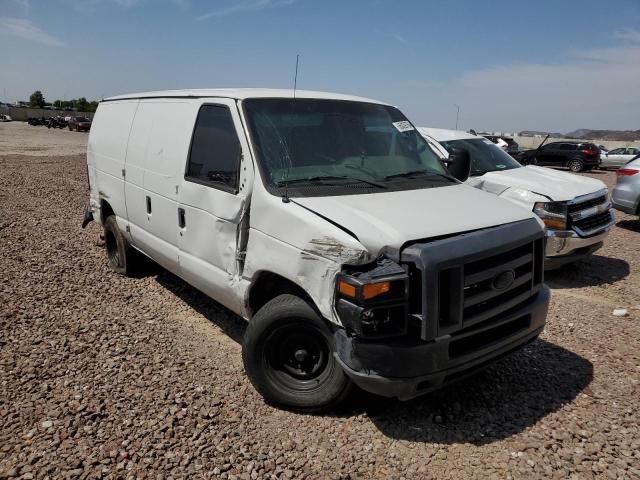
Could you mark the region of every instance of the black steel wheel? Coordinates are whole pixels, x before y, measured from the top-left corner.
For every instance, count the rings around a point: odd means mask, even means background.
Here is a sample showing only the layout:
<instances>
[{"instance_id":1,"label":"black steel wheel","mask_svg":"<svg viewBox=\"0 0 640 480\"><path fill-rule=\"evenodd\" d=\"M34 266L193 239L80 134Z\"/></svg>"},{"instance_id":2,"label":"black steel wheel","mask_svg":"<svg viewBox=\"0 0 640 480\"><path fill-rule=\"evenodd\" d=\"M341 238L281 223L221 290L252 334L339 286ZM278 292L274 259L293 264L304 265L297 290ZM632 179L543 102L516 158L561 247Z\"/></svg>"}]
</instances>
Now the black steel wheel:
<instances>
[{"instance_id":1,"label":"black steel wheel","mask_svg":"<svg viewBox=\"0 0 640 480\"><path fill-rule=\"evenodd\" d=\"M301 298L289 294L276 297L261 308L250 322L245 334L243 345L243 359L246 371L252 383L266 401L272 404L301 411L320 411L335 408L347 398L353 387L351 382L342 369L333 354L333 340L330 329L311 305Z\"/></svg>"}]
</instances>

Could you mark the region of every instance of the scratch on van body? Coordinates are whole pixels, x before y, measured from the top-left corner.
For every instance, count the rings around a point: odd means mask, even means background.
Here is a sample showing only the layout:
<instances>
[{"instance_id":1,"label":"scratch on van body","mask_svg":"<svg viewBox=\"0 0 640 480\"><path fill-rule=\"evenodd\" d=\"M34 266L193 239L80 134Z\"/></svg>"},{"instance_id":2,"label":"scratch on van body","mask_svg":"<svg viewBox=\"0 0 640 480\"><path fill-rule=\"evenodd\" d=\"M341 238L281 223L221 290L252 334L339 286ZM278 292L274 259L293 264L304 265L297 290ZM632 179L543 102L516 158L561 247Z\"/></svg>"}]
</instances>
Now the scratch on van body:
<instances>
[{"instance_id":1,"label":"scratch on van body","mask_svg":"<svg viewBox=\"0 0 640 480\"><path fill-rule=\"evenodd\" d=\"M337 261L359 263L366 260L368 255L366 251L351 248L331 237L327 236L309 240L309 248L303 251L303 253L309 253Z\"/></svg>"}]
</instances>

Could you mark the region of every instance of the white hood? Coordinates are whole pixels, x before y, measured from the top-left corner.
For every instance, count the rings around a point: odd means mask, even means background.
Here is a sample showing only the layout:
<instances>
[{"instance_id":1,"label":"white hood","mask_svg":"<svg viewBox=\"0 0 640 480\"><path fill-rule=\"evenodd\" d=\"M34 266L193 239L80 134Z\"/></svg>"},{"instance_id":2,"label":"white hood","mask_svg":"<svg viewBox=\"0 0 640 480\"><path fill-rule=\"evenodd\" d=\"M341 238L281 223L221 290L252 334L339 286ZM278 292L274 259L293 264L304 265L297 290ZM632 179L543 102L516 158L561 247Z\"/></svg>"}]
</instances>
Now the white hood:
<instances>
[{"instance_id":1,"label":"white hood","mask_svg":"<svg viewBox=\"0 0 640 480\"><path fill-rule=\"evenodd\" d=\"M479 177L472 177L466 182L470 185L493 193L500 194L510 188L519 188L543 195L554 201L563 201L570 200L578 196L585 195L607 187L600 180L537 166L527 166L525 167L487 173Z\"/></svg>"},{"instance_id":2,"label":"white hood","mask_svg":"<svg viewBox=\"0 0 640 480\"><path fill-rule=\"evenodd\" d=\"M295 198L293 201L305 207L353 232L372 255L376 255L383 246L400 248L405 242L490 227L536 217L530 211L496 196L465 185L453 185L444 187L413 190L339 196Z\"/></svg>"}]
</instances>

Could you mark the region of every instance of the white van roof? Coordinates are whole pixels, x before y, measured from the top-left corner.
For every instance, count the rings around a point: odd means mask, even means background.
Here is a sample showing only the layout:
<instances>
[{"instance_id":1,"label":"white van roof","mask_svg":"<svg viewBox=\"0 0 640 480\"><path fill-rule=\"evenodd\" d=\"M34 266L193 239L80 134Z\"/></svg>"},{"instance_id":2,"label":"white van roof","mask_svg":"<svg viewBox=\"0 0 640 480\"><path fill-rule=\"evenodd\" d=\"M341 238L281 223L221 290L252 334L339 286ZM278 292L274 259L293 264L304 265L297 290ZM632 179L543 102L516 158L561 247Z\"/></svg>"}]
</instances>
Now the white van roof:
<instances>
[{"instance_id":1,"label":"white van roof","mask_svg":"<svg viewBox=\"0 0 640 480\"><path fill-rule=\"evenodd\" d=\"M212 97L237 99L260 98L293 98L294 93L293 89L238 88L218 88L214 89L197 89L175 90L154 91L121 95L110 97L102 101L109 101L129 99L154 98L173 98L182 97L195 98ZM343 100L373 103L388 105L386 103L362 97L327 92L300 90L296 90L295 93L296 98L332 99L337 100Z\"/></svg>"},{"instance_id":2,"label":"white van roof","mask_svg":"<svg viewBox=\"0 0 640 480\"><path fill-rule=\"evenodd\" d=\"M476 139L481 137L462 130L452 130L435 128L423 127L418 127L418 131L423 134L427 135L437 141L445 141L467 139Z\"/></svg>"}]
</instances>

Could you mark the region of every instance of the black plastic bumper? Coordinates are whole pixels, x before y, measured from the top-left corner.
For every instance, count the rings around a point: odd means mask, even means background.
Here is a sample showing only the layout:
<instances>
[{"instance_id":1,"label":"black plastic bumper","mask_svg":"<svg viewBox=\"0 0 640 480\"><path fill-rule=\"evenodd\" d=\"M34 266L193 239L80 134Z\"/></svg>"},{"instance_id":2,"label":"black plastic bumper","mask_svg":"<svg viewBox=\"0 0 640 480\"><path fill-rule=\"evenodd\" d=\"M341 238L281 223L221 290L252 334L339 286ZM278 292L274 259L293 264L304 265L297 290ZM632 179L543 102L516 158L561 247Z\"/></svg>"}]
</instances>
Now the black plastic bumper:
<instances>
[{"instance_id":1,"label":"black plastic bumper","mask_svg":"<svg viewBox=\"0 0 640 480\"><path fill-rule=\"evenodd\" d=\"M361 341L354 337L348 337L342 328L334 333L336 351L335 356L348 376L362 389L375 394L407 400L434 390L463 377L518 349L536 338L543 331L551 292L544 286L529 302L496 320L454 334L441 336L430 342L399 340L384 342Z\"/></svg>"},{"instance_id":2,"label":"black plastic bumper","mask_svg":"<svg viewBox=\"0 0 640 480\"><path fill-rule=\"evenodd\" d=\"M83 229L92 221L94 221L93 214L89 207L87 207L84 214L82 225L81 225Z\"/></svg>"},{"instance_id":3,"label":"black plastic bumper","mask_svg":"<svg viewBox=\"0 0 640 480\"><path fill-rule=\"evenodd\" d=\"M557 269L565 265L579 260L592 254L603 246L603 242L599 242L588 246L577 249L572 253L567 255L553 256L549 256L545 257L544 266L545 270L552 270Z\"/></svg>"}]
</instances>

